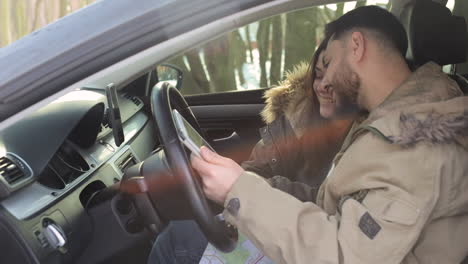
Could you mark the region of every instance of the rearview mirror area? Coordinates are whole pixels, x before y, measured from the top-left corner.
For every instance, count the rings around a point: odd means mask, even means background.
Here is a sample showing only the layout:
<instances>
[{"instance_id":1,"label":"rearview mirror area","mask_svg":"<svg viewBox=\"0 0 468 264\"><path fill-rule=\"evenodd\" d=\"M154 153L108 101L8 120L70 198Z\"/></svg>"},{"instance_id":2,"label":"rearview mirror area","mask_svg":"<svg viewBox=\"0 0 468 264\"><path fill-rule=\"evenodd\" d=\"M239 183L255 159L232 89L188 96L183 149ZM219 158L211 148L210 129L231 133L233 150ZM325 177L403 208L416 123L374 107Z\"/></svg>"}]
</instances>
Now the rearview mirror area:
<instances>
[{"instance_id":1,"label":"rearview mirror area","mask_svg":"<svg viewBox=\"0 0 468 264\"><path fill-rule=\"evenodd\" d=\"M157 78L158 82L168 82L179 90L181 89L183 77L183 71L177 67L173 65L169 64L161 64L156 67L155 71Z\"/></svg>"}]
</instances>

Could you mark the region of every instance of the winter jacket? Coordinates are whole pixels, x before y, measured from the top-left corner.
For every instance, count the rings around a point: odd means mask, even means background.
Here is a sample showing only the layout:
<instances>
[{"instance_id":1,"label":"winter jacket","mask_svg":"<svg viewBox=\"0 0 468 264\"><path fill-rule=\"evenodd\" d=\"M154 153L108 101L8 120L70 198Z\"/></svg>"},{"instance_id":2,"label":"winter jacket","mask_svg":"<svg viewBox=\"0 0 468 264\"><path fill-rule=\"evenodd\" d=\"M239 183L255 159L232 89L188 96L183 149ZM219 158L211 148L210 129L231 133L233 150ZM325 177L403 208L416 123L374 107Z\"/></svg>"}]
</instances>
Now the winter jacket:
<instances>
[{"instance_id":1,"label":"winter jacket","mask_svg":"<svg viewBox=\"0 0 468 264\"><path fill-rule=\"evenodd\" d=\"M244 162L242 166L245 170L254 172L263 177L268 178L268 182L274 187L290 194L302 201L315 201L318 189L323 181L330 167L334 156L338 151L351 124L351 120L337 120L325 123L319 115L318 110L314 104L312 88L308 82L308 67L307 63L301 63L291 72L287 74L286 79L277 87L271 89L265 93L266 105L262 113L262 117L267 126L260 129L261 139L254 148L248 161Z\"/></svg>"},{"instance_id":2,"label":"winter jacket","mask_svg":"<svg viewBox=\"0 0 468 264\"><path fill-rule=\"evenodd\" d=\"M442 72L439 66L432 62L421 67L387 97L385 101L370 113L369 118L349 132L341 149L334 159L332 169L320 188L316 203L302 202L289 195L274 189L262 178L251 172L245 172L237 180L227 196L224 214L226 220L234 225L268 256L279 263L460 263L468 251L468 128L468 98L463 96L457 85Z\"/></svg>"}]
</instances>

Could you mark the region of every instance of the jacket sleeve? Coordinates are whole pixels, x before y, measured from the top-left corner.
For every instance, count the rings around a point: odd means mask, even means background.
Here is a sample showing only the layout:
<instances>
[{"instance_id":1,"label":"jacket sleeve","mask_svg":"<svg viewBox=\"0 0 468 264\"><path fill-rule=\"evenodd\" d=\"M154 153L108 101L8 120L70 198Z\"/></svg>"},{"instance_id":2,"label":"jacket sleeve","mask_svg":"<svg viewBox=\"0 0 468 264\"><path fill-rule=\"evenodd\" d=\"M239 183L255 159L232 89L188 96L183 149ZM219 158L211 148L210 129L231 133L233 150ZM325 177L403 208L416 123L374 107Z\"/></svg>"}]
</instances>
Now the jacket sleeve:
<instances>
[{"instance_id":1,"label":"jacket sleeve","mask_svg":"<svg viewBox=\"0 0 468 264\"><path fill-rule=\"evenodd\" d=\"M264 142L260 140L253 149L249 158L249 160L245 161L241 164L244 170L253 172L265 178L270 178L274 176L273 171L269 164L269 160L271 155Z\"/></svg>"},{"instance_id":2,"label":"jacket sleeve","mask_svg":"<svg viewBox=\"0 0 468 264\"><path fill-rule=\"evenodd\" d=\"M435 174L438 168L430 167L438 161L411 151L395 151L382 155L375 155L362 159L354 159L351 166L344 166L341 171L346 173L358 175L364 189L369 191L362 202L349 198L340 205L340 212L329 213L334 209L328 208L327 212L312 202L302 202L287 194L271 187L264 179L251 172L245 172L236 181L226 198L224 215L226 220L234 225L254 243L266 255L278 263L401 263L416 242L424 225L435 206L439 191L434 186ZM410 187L396 180L391 182L392 177L403 179L418 177L417 188ZM425 160L425 165L415 161L421 158Z\"/></svg>"},{"instance_id":3,"label":"jacket sleeve","mask_svg":"<svg viewBox=\"0 0 468 264\"><path fill-rule=\"evenodd\" d=\"M273 171L269 164L270 156L270 151L265 148L267 148L262 140L260 140L253 149L249 160L242 163L244 170L253 172L267 179L267 182L273 187L289 194L293 196L302 201L315 201L318 189L318 188L309 186L309 185L296 181L292 181L288 178L283 176L274 175Z\"/></svg>"},{"instance_id":4,"label":"jacket sleeve","mask_svg":"<svg viewBox=\"0 0 468 264\"><path fill-rule=\"evenodd\" d=\"M304 202L308 201L315 202L318 190L318 188L309 186L309 185L299 182L295 181L295 182L289 180L288 178L280 176L275 176L266 180L272 187L287 193L293 196L297 199Z\"/></svg>"}]
</instances>

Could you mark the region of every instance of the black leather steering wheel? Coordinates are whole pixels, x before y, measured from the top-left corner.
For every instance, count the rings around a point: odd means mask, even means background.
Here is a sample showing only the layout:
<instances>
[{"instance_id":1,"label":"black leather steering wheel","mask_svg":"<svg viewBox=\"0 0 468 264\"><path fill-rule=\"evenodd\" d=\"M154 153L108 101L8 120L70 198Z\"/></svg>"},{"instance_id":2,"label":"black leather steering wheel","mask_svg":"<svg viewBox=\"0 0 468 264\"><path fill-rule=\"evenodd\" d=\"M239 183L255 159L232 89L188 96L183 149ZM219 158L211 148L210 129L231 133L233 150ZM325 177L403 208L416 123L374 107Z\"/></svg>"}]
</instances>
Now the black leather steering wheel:
<instances>
[{"instance_id":1,"label":"black leather steering wheel","mask_svg":"<svg viewBox=\"0 0 468 264\"><path fill-rule=\"evenodd\" d=\"M178 138L174 120L172 116L172 109L178 110L196 130L201 131L197 121L180 92L166 81L155 85L152 90L151 99L152 112L157 125L161 141L167 161L172 171L172 177L176 177L176 182L181 183L181 187L185 194L192 209L195 219L209 241L218 249L224 252L231 252L236 246L238 237L238 233L217 217L213 213L202 190L200 183L191 167L190 162L184 147Z\"/></svg>"}]
</instances>

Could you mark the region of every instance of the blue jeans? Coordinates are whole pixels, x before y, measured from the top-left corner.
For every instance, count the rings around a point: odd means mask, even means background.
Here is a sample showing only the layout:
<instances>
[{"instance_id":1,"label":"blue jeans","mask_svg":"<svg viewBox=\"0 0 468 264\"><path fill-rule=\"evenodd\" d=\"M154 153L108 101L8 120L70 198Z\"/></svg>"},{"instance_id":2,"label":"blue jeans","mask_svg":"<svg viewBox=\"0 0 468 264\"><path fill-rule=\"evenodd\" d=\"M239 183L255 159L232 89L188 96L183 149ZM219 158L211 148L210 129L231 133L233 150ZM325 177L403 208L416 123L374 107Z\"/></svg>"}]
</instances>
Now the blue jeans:
<instances>
[{"instance_id":1,"label":"blue jeans","mask_svg":"<svg viewBox=\"0 0 468 264\"><path fill-rule=\"evenodd\" d=\"M161 232L157 238L148 259L148 264L189 264L194 263L198 264L208 244L207 240L195 221L189 220L185 220L183 221L174 221L170 222L166 229Z\"/></svg>"}]
</instances>

